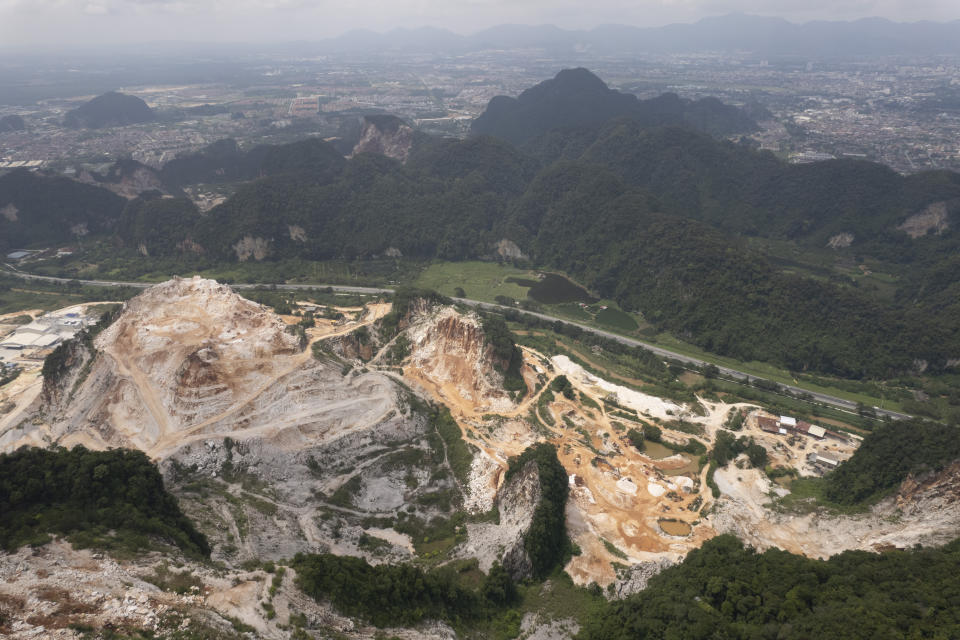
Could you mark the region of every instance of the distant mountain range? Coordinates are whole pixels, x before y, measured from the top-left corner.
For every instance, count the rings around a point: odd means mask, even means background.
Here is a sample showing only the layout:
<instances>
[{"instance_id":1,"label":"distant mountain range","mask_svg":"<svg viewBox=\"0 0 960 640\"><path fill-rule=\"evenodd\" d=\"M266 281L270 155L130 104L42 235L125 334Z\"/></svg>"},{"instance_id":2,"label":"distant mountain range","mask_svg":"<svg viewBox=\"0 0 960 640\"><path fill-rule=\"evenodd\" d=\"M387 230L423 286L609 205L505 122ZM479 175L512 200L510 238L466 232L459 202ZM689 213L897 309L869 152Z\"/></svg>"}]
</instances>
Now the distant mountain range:
<instances>
[{"instance_id":1,"label":"distant mountain range","mask_svg":"<svg viewBox=\"0 0 960 640\"><path fill-rule=\"evenodd\" d=\"M929 22L897 23L881 18L869 18L848 22L815 21L797 25L780 18L741 14L731 14L703 19L693 24L675 24L654 28L644 28L620 25L605 25L589 30L566 30L550 25L502 25L464 36L439 28L397 29L382 34L366 30L357 30L317 43L318 48L328 52L422 51L427 52L531 48L548 50L554 53L673 53L707 51L728 52L746 52L764 56L793 55L816 58L844 56L960 53L960 20L944 23Z\"/></svg>"}]
</instances>

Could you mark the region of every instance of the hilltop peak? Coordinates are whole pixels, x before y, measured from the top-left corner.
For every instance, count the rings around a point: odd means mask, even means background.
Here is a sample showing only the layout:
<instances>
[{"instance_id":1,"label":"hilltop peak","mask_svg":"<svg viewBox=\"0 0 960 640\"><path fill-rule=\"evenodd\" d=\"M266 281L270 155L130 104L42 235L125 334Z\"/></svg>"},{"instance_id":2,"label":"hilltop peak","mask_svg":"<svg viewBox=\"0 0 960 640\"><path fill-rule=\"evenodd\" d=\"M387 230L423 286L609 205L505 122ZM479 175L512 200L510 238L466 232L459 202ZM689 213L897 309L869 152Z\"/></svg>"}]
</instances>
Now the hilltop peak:
<instances>
[{"instance_id":1,"label":"hilltop peak","mask_svg":"<svg viewBox=\"0 0 960 640\"><path fill-rule=\"evenodd\" d=\"M526 90L516 98L497 96L490 101L486 110L473 123L471 131L475 134L496 136L516 144L522 144L552 130L574 127L596 127L616 118L626 117L636 120L645 126L684 125L722 135L753 130L757 126L746 114L717 100L690 102L670 93L643 102L634 95L612 89L600 78L586 68L563 69L553 78L540 83Z\"/></svg>"},{"instance_id":2,"label":"hilltop peak","mask_svg":"<svg viewBox=\"0 0 960 640\"><path fill-rule=\"evenodd\" d=\"M156 119L156 113L141 99L134 96L112 91L96 97L66 114L64 122L65 126L73 128L99 128L115 126L122 126L150 122Z\"/></svg>"},{"instance_id":3,"label":"hilltop peak","mask_svg":"<svg viewBox=\"0 0 960 640\"><path fill-rule=\"evenodd\" d=\"M582 67L564 69L557 73L552 82L556 84L560 86L567 86L581 90L588 89L603 91L611 91L606 83L596 75L587 69Z\"/></svg>"}]
</instances>

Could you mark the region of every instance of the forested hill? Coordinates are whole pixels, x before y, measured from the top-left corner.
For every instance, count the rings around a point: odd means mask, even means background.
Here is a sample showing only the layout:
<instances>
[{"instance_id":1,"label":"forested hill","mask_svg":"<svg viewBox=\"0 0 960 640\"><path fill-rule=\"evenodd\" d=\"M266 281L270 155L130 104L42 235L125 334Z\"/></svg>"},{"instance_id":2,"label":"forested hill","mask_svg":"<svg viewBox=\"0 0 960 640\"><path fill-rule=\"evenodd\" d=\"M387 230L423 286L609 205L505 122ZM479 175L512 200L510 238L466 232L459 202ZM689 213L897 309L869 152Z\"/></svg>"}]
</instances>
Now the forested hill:
<instances>
[{"instance_id":1,"label":"forested hill","mask_svg":"<svg viewBox=\"0 0 960 640\"><path fill-rule=\"evenodd\" d=\"M95 98L66 114L64 121L65 126L73 128L91 128L95 129L112 126L121 126L149 122L156 120L156 114L143 100L137 97L116 92L109 92Z\"/></svg>"},{"instance_id":2,"label":"forested hill","mask_svg":"<svg viewBox=\"0 0 960 640\"><path fill-rule=\"evenodd\" d=\"M573 131L570 143L582 147L579 157L562 150L553 161L488 137L420 144L405 165L380 156L360 155L346 163L340 173L306 179L286 173L249 183L225 204L200 217L185 201L182 212L163 202L165 216L137 214L141 223L123 227L128 247L146 243L151 256L191 246L224 260L299 257L307 259L365 258L396 250L408 257L458 260L491 256L495 244L504 237L516 242L534 263L567 271L603 295L644 313L648 320L710 350L744 359L772 360L796 370L812 369L850 376L885 376L909 369L920 359L935 369L960 352L956 234L950 229L914 239L897 228L904 220L938 203L952 203L960 194L960 178L944 172L903 178L876 164L840 161L823 166L789 166L766 154L680 128L645 130L631 123L612 122L592 137ZM831 236L845 232L855 237L852 246L836 250L851 256L876 255L903 263L914 275L893 300L883 302L849 284L787 274L739 237L750 233L823 247ZM176 241L157 246L169 233L150 229L165 223ZM947 217L955 216L952 204L943 204Z\"/></svg>"},{"instance_id":3,"label":"forested hill","mask_svg":"<svg viewBox=\"0 0 960 640\"><path fill-rule=\"evenodd\" d=\"M960 424L941 424L918 420L912 420L904 423L884 425L869 434L854 456L825 478L825 496L834 503L850 505L870 501L897 489L908 476L922 477L926 474L938 472L960 459Z\"/></svg>"},{"instance_id":4,"label":"forested hill","mask_svg":"<svg viewBox=\"0 0 960 640\"><path fill-rule=\"evenodd\" d=\"M203 215L189 200L143 196L127 204L96 188L20 172L0 177L0 232L9 247L74 238L70 230L105 236L132 260L160 256L198 255L208 262L300 258L309 260L360 259L397 254L416 259L492 259L501 239L513 241L534 266L564 270L594 291L644 315L651 324L714 352L742 359L770 361L797 371L812 370L853 377L890 377L920 367L943 371L960 350L960 175L942 171L903 177L878 164L849 160L791 166L766 153L684 127L650 127L632 117L617 117L600 125L553 129L520 147L488 135L459 140L419 137L406 162L362 152L348 161L321 139L246 150L227 140L170 163L160 172L169 187L221 180L239 183L234 197ZM869 258L896 264L904 276L881 295L827 268L809 275L784 267L779 255L763 248L779 242L806 251L825 252L854 266ZM579 71L573 75L597 92L610 91Z\"/></svg>"},{"instance_id":5,"label":"forested hill","mask_svg":"<svg viewBox=\"0 0 960 640\"><path fill-rule=\"evenodd\" d=\"M124 207L124 200L108 190L80 183L64 177L54 177L31 173L23 168L0 176L0 253L41 243L46 245L72 242L83 236L112 233Z\"/></svg>"},{"instance_id":6,"label":"forested hill","mask_svg":"<svg viewBox=\"0 0 960 640\"><path fill-rule=\"evenodd\" d=\"M491 100L486 110L471 124L474 135L492 135L516 144L521 144L552 130L573 127L598 126L616 117L627 117L642 126L685 125L713 134L722 135L751 132L757 129L757 125L744 111L711 98L694 101L680 99L676 94L668 93L649 100L639 100L636 96L612 90L599 78L585 68L562 70L553 78L524 91L516 98L497 96Z\"/></svg>"},{"instance_id":7,"label":"forested hill","mask_svg":"<svg viewBox=\"0 0 960 640\"><path fill-rule=\"evenodd\" d=\"M23 118L18 115L8 115L6 116L0 117L0 133L16 131L21 131L26 129L26 124Z\"/></svg>"},{"instance_id":8,"label":"forested hill","mask_svg":"<svg viewBox=\"0 0 960 640\"><path fill-rule=\"evenodd\" d=\"M169 162L162 168L161 179L168 188L175 189L191 184L205 183L209 184L247 181L268 176L289 173L300 173L307 182L311 179L328 180L342 169L347 161L332 146L318 139L312 138L285 145L261 145L245 151L241 150L236 141L231 139L220 140L195 153L179 157Z\"/></svg>"},{"instance_id":9,"label":"forested hill","mask_svg":"<svg viewBox=\"0 0 960 640\"><path fill-rule=\"evenodd\" d=\"M897 551L880 554L850 550L824 561L810 559L774 549L759 554L729 534L712 539L688 554L683 563L652 578L645 590L624 600L605 603L590 617L577 640L657 640L673 638L704 640L715 638L776 638L786 640L816 638L859 639L955 638L960 632L960 539L941 549Z\"/></svg>"}]
</instances>

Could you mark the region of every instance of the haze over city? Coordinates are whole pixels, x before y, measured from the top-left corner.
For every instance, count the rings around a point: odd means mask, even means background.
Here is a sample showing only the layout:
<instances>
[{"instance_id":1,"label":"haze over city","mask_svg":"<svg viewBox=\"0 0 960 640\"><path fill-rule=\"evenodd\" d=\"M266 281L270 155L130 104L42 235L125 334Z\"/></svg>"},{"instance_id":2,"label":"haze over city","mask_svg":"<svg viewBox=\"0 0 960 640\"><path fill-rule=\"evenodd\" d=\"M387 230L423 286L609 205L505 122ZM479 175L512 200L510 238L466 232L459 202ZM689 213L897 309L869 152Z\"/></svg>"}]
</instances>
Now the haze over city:
<instances>
[{"instance_id":1,"label":"haze over city","mask_svg":"<svg viewBox=\"0 0 960 640\"><path fill-rule=\"evenodd\" d=\"M736 12L780 17L798 23L815 20L854 20L871 17L908 22L923 20L948 21L960 18L957 3L950 0L923 0L915 3L898 0L779 0L775 1L753 0L601 0L597 2L534 0L452 0L354 0L347 2L313 0L0 0L0 41L6 46L94 45L173 40L213 42L277 42L332 37L353 29L383 30L431 26L468 34L498 24L551 24L568 29L587 29L606 24L623 24L647 27L693 22L702 18Z\"/></svg>"},{"instance_id":2,"label":"haze over city","mask_svg":"<svg viewBox=\"0 0 960 640\"><path fill-rule=\"evenodd\" d=\"M960 0L0 0L0 639L27 640L630 640L960 638Z\"/></svg>"}]
</instances>

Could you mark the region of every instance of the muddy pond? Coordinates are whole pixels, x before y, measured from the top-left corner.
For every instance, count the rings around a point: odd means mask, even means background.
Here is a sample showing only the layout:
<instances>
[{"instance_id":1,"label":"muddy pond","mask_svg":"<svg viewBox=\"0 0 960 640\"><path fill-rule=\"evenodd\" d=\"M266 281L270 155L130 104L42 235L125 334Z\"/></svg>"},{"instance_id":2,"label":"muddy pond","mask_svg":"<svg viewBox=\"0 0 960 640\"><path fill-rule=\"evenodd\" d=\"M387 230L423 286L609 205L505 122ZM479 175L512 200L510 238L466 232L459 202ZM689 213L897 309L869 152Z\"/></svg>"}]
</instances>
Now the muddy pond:
<instances>
[{"instance_id":1,"label":"muddy pond","mask_svg":"<svg viewBox=\"0 0 960 640\"><path fill-rule=\"evenodd\" d=\"M692 530L691 525L683 521L662 519L657 521L659 526L666 534L674 536L686 536L690 534Z\"/></svg>"},{"instance_id":2,"label":"muddy pond","mask_svg":"<svg viewBox=\"0 0 960 640\"><path fill-rule=\"evenodd\" d=\"M685 453L677 453L658 442L647 441L645 444L644 454L653 460L658 461L676 455L681 456L686 462L682 466L666 469L657 465L660 470L664 475L669 476L687 475L693 478L700 470L699 462L698 458Z\"/></svg>"}]
</instances>

